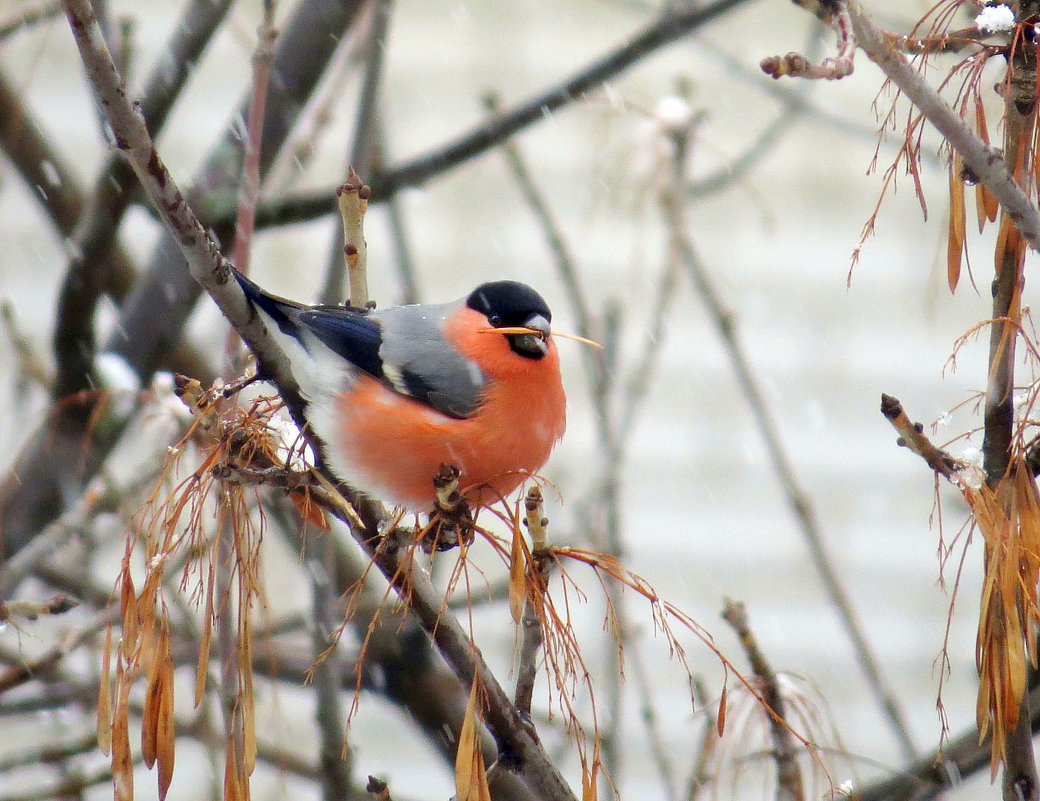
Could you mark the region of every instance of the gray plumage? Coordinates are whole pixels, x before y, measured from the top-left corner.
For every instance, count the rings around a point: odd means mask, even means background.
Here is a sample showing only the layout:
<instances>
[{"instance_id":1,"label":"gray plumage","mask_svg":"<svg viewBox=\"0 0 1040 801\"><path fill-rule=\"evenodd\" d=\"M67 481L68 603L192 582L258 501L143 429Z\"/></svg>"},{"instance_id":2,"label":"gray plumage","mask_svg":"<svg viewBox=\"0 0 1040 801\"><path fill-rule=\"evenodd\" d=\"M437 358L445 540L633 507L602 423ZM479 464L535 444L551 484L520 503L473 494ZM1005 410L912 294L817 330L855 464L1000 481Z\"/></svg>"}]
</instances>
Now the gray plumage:
<instances>
[{"instance_id":1,"label":"gray plumage","mask_svg":"<svg viewBox=\"0 0 1040 801\"><path fill-rule=\"evenodd\" d=\"M400 306L378 311L370 316L382 325L382 340L379 351L384 376L396 391L414 398L453 418L466 418L475 413L480 403L485 378L477 366L450 346L442 336L446 318L463 306L460 301L448 304Z\"/></svg>"}]
</instances>

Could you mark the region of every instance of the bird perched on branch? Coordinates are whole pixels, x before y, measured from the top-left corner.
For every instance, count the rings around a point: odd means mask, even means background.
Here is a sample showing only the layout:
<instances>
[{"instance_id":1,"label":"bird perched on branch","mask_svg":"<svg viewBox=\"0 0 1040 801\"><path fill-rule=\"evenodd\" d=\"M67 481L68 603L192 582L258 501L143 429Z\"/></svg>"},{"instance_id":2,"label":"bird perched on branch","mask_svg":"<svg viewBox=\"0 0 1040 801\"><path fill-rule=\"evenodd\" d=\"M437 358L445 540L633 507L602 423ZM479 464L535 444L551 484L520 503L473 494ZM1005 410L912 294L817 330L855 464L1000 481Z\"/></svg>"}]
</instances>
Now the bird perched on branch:
<instances>
[{"instance_id":1,"label":"bird perched on branch","mask_svg":"<svg viewBox=\"0 0 1040 801\"><path fill-rule=\"evenodd\" d=\"M303 414L313 433L323 442L326 465L342 480L369 495L422 511L435 502L434 479L443 463L458 467L460 495L470 503L489 504L511 494L527 476L541 468L565 430L565 401L556 346L550 331L551 312L542 297L527 285L507 280L482 284L458 302L433 305L409 305L369 311L342 306L308 306L271 295L236 271L235 275L245 294L287 357L305 405ZM258 377L266 378L261 362Z\"/></svg>"}]
</instances>

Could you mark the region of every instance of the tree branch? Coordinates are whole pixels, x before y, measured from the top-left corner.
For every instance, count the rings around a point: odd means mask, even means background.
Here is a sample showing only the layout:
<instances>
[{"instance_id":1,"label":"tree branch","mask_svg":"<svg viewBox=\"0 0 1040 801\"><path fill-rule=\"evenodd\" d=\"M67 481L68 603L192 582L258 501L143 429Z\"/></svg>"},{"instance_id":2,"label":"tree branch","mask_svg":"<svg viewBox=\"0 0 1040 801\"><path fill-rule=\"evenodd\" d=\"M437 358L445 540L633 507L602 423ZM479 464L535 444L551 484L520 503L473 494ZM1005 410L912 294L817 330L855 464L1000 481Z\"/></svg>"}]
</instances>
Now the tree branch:
<instances>
[{"instance_id":1,"label":"tree branch","mask_svg":"<svg viewBox=\"0 0 1040 801\"><path fill-rule=\"evenodd\" d=\"M887 76L940 132L955 151L960 154L976 178L990 190L1033 250L1040 250L1040 211L1013 178L999 152L979 138L955 110L929 85L920 71L905 57L873 22L856 0L848 0L848 10L859 45Z\"/></svg>"}]
</instances>

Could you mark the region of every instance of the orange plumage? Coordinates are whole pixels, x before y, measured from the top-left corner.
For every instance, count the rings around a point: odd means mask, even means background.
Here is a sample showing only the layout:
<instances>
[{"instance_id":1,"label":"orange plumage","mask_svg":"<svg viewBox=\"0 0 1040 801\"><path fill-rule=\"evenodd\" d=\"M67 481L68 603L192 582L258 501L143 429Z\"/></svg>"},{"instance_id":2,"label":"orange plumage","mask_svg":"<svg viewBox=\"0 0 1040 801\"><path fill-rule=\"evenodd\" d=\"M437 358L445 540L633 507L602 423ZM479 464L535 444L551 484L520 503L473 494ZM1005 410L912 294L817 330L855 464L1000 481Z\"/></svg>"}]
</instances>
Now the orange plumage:
<instances>
[{"instance_id":1,"label":"orange plumage","mask_svg":"<svg viewBox=\"0 0 1040 801\"><path fill-rule=\"evenodd\" d=\"M479 331L489 326L486 317L466 308L451 319L445 329L445 339L480 367L489 378L480 406L473 416L462 420L448 417L417 401L397 393L366 374L359 377L356 385L337 399L336 408L340 426L332 447L339 456L354 463L353 470L361 474L359 485L370 487L374 495L415 508L425 508L435 501L432 480L442 463L453 464L461 470L460 485L467 500L478 503L491 503L514 492L527 475L541 469L565 429L565 400L555 342L550 341L547 356L537 361L517 357L503 336Z\"/></svg>"},{"instance_id":2,"label":"orange plumage","mask_svg":"<svg viewBox=\"0 0 1040 801\"><path fill-rule=\"evenodd\" d=\"M321 456L340 479L369 495L422 511L435 503L434 479L443 463L459 468L461 493L470 502L487 505L511 494L527 476L541 468L565 430L565 401L557 349L550 332L551 313L542 296L526 285L511 281L486 282L457 303L401 306L367 312L340 306L308 306L270 295L237 271L234 276L288 359L297 386L294 416L305 421L323 445Z\"/></svg>"}]
</instances>

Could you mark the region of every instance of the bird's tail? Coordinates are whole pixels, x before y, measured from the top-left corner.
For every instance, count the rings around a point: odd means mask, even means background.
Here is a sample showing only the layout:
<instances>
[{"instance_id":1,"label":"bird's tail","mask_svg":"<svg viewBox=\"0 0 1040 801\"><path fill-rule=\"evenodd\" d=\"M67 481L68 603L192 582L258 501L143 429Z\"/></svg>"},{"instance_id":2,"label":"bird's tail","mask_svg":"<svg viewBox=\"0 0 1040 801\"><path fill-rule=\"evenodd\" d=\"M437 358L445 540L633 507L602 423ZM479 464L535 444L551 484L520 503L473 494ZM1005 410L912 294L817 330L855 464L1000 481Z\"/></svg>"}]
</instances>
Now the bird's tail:
<instances>
[{"instance_id":1,"label":"bird's tail","mask_svg":"<svg viewBox=\"0 0 1040 801\"><path fill-rule=\"evenodd\" d=\"M247 300L255 307L273 320L281 332L295 339L299 339L298 312L304 307L297 302L276 296L264 290L238 270L232 267L232 273L242 288Z\"/></svg>"}]
</instances>

